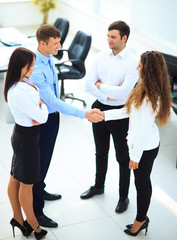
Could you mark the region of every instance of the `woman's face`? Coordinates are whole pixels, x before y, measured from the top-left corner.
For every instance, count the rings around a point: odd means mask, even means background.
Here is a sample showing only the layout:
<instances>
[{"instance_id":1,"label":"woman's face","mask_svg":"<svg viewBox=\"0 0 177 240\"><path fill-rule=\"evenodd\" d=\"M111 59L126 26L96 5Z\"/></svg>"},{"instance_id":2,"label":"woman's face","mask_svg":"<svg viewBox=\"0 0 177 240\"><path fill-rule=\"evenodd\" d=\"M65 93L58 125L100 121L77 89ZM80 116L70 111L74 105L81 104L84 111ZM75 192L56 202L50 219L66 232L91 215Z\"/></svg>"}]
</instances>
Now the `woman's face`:
<instances>
[{"instance_id":1,"label":"woman's face","mask_svg":"<svg viewBox=\"0 0 177 240\"><path fill-rule=\"evenodd\" d=\"M22 69L21 73L22 79L23 77L30 78L32 73L35 69L34 67L35 59L34 57L32 64L29 66L27 65L23 68Z\"/></svg>"},{"instance_id":2,"label":"woman's face","mask_svg":"<svg viewBox=\"0 0 177 240\"><path fill-rule=\"evenodd\" d=\"M141 79L141 73L142 65L140 60L139 63L136 69L138 70L138 74Z\"/></svg>"}]
</instances>

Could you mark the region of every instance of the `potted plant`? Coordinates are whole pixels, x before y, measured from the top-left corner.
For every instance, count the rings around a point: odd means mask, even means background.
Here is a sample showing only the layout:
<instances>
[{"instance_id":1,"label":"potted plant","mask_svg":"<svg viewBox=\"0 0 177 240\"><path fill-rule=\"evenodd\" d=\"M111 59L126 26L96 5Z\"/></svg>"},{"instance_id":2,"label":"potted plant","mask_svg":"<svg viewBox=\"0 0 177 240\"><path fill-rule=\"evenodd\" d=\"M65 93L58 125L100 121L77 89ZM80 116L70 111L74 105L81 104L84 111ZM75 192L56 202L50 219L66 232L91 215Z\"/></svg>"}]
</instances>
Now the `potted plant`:
<instances>
[{"instance_id":1,"label":"potted plant","mask_svg":"<svg viewBox=\"0 0 177 240\"><path fill-rule=\"evenodd\" d=\"M35 5L39 6L40 10L43 15L43 24L46 24L47 23L49 10L57 8L56 7L56 0L32 0L32 3Z\"/></svg>"}]
</instances>

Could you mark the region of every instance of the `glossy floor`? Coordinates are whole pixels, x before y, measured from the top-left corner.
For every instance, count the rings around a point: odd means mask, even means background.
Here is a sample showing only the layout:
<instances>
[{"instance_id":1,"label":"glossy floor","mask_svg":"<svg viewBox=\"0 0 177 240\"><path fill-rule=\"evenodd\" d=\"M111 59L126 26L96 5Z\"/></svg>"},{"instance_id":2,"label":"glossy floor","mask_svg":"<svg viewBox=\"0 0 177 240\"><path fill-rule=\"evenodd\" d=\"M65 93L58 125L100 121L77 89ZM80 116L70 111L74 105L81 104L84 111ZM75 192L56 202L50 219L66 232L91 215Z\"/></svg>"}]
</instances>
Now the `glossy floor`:
<instances>
[{"instance_id":1,"label":"glossy floor","mask_svg":"<svg viewBox=\"0 0 177 240\"><path fill-rule=\"evenodd\" d=\"M118 164L116 163L114 149L112 141L109 156L109 165L105 187L105 194L93 198L89 200L80 200L80 194L94 184L95 165L94 154L94 145L91 126L89 122L65 115L61 115L60 129L57 140L50 168L46 179L47 189L50 192L62 194L62 199L54 202L46 202L44 211L46 215L58 222L59 227L54 229L48 229L48 235L45 239L56 240L126 240L136 238L124 234L125 225L133 222L136 212L136 193L134 185L133 173L131 176L131 183L129 196L130 202L128 209L124 214L117 214L114 212L118 199L118 183L119 175ZM177 240L177 177L176 160L177 152L176 148L177 144L177 117L173 112L171 119L165 128L160 130L161 140L160 152L155 162L152 174L153 193L151 205L148 214L150 219L150 223L147 236L144 236L144 230L136 237L137 239L158 240ZM9 240L14 239L12 235L12 230L9 222L12 217L12 213L7 194L7 189L12 152L10 143L10 139L13 128L13 123L6 123L6 113L7 107L3 99L3 75L0 75L0 175L0 240ZM88 104L87 108L89 108L94 99L83 91L83 85L79 80L78 83L68 81L65 86L68 92L71 90L76 95L84 98ZM20 240L25 239L17 228L15 240ZM75 102L71 103L76 105L82 109L82 104L78 104ZM31 235L28 239L35 239Z\"/></svg>"}]
</instances>

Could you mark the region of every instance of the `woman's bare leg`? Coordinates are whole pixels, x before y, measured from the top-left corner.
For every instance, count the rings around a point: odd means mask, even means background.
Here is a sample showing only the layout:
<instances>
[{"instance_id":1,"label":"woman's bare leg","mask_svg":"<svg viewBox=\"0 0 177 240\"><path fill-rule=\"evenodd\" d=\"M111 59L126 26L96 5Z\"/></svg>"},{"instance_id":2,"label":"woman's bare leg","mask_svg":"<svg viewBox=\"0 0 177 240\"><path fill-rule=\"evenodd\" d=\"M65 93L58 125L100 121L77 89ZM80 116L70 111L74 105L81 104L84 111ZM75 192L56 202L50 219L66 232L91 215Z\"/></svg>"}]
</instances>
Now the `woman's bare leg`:
<instances>
[{"instance_id":1,"label":"woman's bare leg","mask_svg":"<svg viewBox=\"0 0 177 240\"><path fill-rule=\"evenodd\" d=\"M140 228L145 222L145 220L141 222L140 222L135 219L133 225L131 229L132 234L133 233L137 232Z\"/></svg>"},{"instance_id":2,"label":"woman's bare leg","mask_svg":"<svg viewBox=\"0 0 177 240\"><path fill-rule=\"evenodd\" d=\"M20 182L11 175L10 174L10 178L8 186L8 195L12 208L14 217L16 221L18 221L23 227L23 220L24 222L22 214L21 207L19 200L19 192Z\"/></svg>"},{"instance_id":3,"label":"woman's bare leg","mask_svg":"<svg viewBox=\"0 0 177 240\"><path fill-rule=\"evenodd\" d=\"M33 208L33 194L32 192L33 184L25 184L21 182L20 181L19 196L20 203L23 209L26 216L28 222L34 230L39 225L34 213ZM38 228L36 232L40 232L41 230L41 228Z\"/></svg>"}]
</instances>

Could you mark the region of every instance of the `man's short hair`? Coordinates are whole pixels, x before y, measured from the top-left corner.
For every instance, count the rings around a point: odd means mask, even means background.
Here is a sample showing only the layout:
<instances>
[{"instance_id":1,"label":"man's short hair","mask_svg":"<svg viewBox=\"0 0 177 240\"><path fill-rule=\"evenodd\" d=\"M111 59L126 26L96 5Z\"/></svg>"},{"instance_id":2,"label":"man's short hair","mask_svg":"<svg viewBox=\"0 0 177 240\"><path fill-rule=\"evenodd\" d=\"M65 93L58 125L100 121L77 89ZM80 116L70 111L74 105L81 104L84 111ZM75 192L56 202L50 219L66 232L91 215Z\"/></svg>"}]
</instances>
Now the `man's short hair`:
<instances>
[{"instance_id":1,"label":"man's short hair","mask_svg":"<svg viewBox=\"0 0 177 240\"><path fill-rule=\"evenodd\" d=\"M127 41L130 33L130 28L125 22L121 21L116 21L114 22L113 23L109 25L108 30L108 31L115 30L119 30L121 38L125 35L127 36Z\"/></svg>"},{"instance_id":2,"label":"man's short hair","mask_svg":"<svg viewBox=\"0 0 177 240\"><path fill-rule=\"evenodd\" d=\"M38 42L43 41L47 43L48 43L49 39L49 38L53 37L54 38L59 38L60 36L60 32L55 26L47 24L45 24L40 27L38 29L36 33L36 37Z\"/></svg>"}]
</instances>

